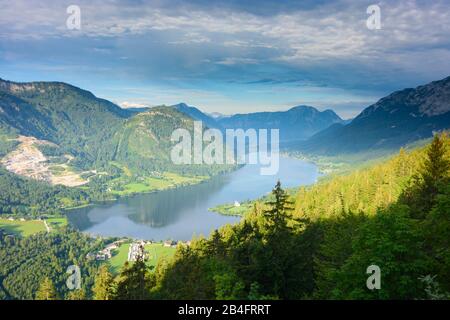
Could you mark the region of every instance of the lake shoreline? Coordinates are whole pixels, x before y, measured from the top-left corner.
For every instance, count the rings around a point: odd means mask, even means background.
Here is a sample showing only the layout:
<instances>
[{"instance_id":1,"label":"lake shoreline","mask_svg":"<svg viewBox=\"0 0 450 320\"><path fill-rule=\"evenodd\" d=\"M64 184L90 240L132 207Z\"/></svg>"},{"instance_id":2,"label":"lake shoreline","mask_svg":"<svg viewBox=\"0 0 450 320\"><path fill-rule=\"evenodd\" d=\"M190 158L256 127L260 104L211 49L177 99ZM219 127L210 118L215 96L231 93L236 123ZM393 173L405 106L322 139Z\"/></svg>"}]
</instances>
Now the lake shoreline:
<instances>
[{"instance_id":1,"label":"lake shoreline","mask_svg":"<svg viewBox=\"0 0 450 320\"><path fill-rule=\"evenodd\" d=\"M92 203L89 207L66 211L72 226L91 235L98 235L108 237L123 237L159 240L172 239L184 241L191 239L195 235L202 235L207 236L213 231L226 224L235 224L242 218L242 214L226 214L211 209L221 205L239 202L239 206L248 203L250 210L254 199L263 199L269 194L278 180L282 182L283 188L288 189L298 188L299 185L309 185L315 183L320 175L315 165L310 163L283 155L280 159L280 169L277 175L266 176L260 174L260 165L246 165L236 170L211 177L193 185L176 186L172 188L124 196L112 201Z\"/></svg>"},{"instance_id":2,"label":"lake shoreline","mask_svg":"<svg viewBox=\"0 0 450 320\"><path fill-rule=\"evenodd\" d=\"M171 186L166 188L150 190L147 191L127 193L122 195L117 193L108 193L114 196L114 198L112 198L100 201L94 201L81 205L76 206L74 207L62 208L64 214L71 211L86 208L93 207L97 205L102 205L110 203L118 202L122 199L131 198L139 195L154 194L170 190L180 189L184 187L192 186L197 185L208 182L211 179L222 175L226 175L235 171L239 169L238 169L221 173L213 176L209 176L206 178L197 182L187 183L182 183Z\"/></svg>"}]
</instances>

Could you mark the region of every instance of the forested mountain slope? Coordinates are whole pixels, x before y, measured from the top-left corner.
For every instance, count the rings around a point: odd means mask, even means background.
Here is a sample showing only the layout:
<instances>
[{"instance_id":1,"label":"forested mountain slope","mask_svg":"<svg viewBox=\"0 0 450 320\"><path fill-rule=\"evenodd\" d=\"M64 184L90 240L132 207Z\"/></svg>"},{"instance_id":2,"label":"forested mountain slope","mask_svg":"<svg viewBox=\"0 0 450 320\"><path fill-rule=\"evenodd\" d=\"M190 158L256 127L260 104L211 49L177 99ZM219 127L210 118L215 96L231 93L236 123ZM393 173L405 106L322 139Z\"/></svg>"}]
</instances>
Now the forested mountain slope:
<instances>
[{"instance_id":1,"label":"forested mountain slope","mask_svg":"<svg viewBox=\"0 0 450 320\"><path fill-rule=\"evenodd\" d=\"M96 164L105 164L105 159L113 157L114 146L110 144L112 134L121 126L123 121L131 114L110 102L96 97L91 93L64 83L52 82L17 83L0 80L1 103L0 120L17 133L23 135L50 141L60 146L61 152L73 155L76 159L74 164L82 168L90 168Z\"/></svg>"},{"instance_id":2,"label":"forested mountain slope","mask_svg":"<svg viewBox=\"0 0 450 320\"><path fill-rule=\"evenodd\" d=\"M434 132L450 128L450 77L415 88L410 88L394 92L388 96L381 99L376 103L366 108L353 120L349 124L319 133L309 139L304 143L297 145L297 148L306 153L325 155L336 155L381 150L392 152L400 147L414 142L418 140L431 137Z\"/></svg>"}]
</instances>

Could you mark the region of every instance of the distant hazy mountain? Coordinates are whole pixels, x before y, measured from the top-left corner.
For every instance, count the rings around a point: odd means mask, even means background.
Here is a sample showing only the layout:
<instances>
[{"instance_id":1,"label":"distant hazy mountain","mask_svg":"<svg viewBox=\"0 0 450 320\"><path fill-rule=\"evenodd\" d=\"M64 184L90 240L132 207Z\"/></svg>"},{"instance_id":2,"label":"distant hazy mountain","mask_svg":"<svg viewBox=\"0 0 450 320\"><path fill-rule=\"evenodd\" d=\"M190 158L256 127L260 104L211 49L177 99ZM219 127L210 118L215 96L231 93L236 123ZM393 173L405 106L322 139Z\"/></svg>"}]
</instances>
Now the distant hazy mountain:
<instances>
[{"instance_id":1,"label":"distant hazy mountain","mask_svg":"<svg viewBox=\"0 0 450 320\"><path fill-rule=\"evenodd\" d=\"M287 111L269 112L261 112L245 114L237 114L232 116L217 119L217 122L224 128L238 128L247 129L251 128L260 129L264 128L271 129L280 129L280 140L285 141L300 140L308 138L333 124L344 121L332 110L319 111L313 107L307 106L296 106Z\"/></svg>"},{"instance_id":2,"label":"distant hazy mountain","mask_svg":"<svg viewBox=\"0 0 450 320\"><path fill-rule=\"evenodd\" d=\"M221 127L219 123L212 117L204 113L197 108L196 107L188 106L188 105L184 103L180 103L178 104L171 106L180 112L181 112L196 120L201 121L203 122L204 126L208 127L209 128L216 128L221 129Z\"/></svg>"},{"instance_id":3,"label":"distant hazy mountain","mask_svg":"<svg viewBox=\"0 0 450 320\"><path fill-rule=\"evenodd\" d=\"M414 89L410 88L395 92L381 99L376 103L363 110L358 116L345 126L333 126L313 136L299 147L302 151L318 154L340 154L378 150L391 150L418 140L431 137L433 132L450 128L450 76L442 80L432 82Z\"/></svg>"},{"instance_id":4,"label":"distant hazy mountain","mask_svg":"<svg viewBox=\"0 0 450 320\"><path fill-rule=\"evenodd\" d=\"M238 114L230 116L226 116L216 113L212 115L204 113L197 108L182 103L171 106L194 119L201 121L209 128L217 128L221 130L230 129L280 129L280 141L286 141L303 140L324 129L335 123L343 123L343 120L335 113L331 110L326 110L321 112L312 107L306 106L300 106L294 107L287 111L267 112L262 112L243 114Z\"/></svg>"}]
</instances>

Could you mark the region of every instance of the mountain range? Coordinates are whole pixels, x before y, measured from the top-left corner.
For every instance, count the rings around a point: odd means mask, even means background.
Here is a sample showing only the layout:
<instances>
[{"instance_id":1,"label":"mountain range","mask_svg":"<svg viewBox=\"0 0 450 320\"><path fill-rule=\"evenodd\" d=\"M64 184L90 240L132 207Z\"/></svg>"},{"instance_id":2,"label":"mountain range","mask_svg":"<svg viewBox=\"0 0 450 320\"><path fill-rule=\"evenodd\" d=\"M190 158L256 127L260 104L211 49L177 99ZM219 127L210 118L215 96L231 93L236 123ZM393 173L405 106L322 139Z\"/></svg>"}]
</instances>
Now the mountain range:
<instances>
[{"instance_id":1,"label":"mountain range","mask_svg":"<svg viewBox=\"0 0 450 320\"><path fill-rule=\"evenodd\" d=\"M208 175L217 170L207 166L176 166L170 161L171 135L176 128L184 128L192 133L194 120L202 121L205 127L220 129L280 129L280 139L291 149L315 155L349 154L377 150L393 150L418 140L431 137L434 132L450 128L450 77L412 89L406 89L395 92L366 108L350 122L342 120L333 110L320 111L310 106L296 106L286 111L239 114L228 116L207 114L195 107L182 103L176 105L134 109L124 109L109 101L96 97L90 92L65 83L57 82L41 82L19 83L0 79L0 157L3 165L14 172L31 172L30 176L46 177L48 181L61 180L78 175L71 183L75 185L82 183L81 175L87 172L102 172L111 173L120 170L132 177L167 171L185 174Z\"/></svg>"},{"instance_id":2,"label":"mountain range","mask_svg":"<svg viewBox=\"0 0 450 320\"><path fill-rule=\"evenodd\" d=\"M124 109L106 100L95 97L92 93L65 83L57 82L42 82L22 83L0 80L0 157L3 165L15 173L23 173L30 177L39 177L52 183L57 177L75 177L65 185L77 185L82 182L81 175L96 172L102 172L111 176L119 174L130 176L147 176L157 172L174 172L187 175L208 175L218 170L212 166L177 166L170 161L171 135L174 130L181 127L193 133L193 119L173 108L165 107L156 107L140 112Z\"/></svg>"},{"instance_id":3,"label":"mountain range","mask_svg":"<svg viewBox=\"0 0 450 320\"><path fill-rule=\"evenodd\" d=\"M208 114L203 112L196 107L187 105L185 102L169 106L197 121L202 121L204 125L209 128L214 128L223 131L227 129L241 129L245 130L250 129L280 129L280 142L304 140L336 123L346 123L346 121L341 119L334 111L330 110L320 111L313 107L302 105L294 107L286 111L266 112L259 112L226 116L216 113ZM134 108L126 109L129 111L138 113L147 111L152 108Z\"/></svg>"},{"instance_id":4,"label":"mountain range","mask_svg":"<svg viewBox=\"0 0 450 320\"><path fill-rule=\"evenodd\" d=\"M366 108L348 124L336 123L311 137L306 141L298 144L294 147L306 153L324 155L335 155L379 150L384 151L396 150L401 147L432 136L434 132L450 129L450 77L447 78L414 88L409 88L395 92L381 99L374 104Z\"/></svg>"},{"instance_id":5,"label":"mountain range","mask_svg":"<svg viewBox=\"0 0 450 320\"><path fill-rule=\"evenodd\" d=\"M230 129L241 129L245 130L250 129L280 129L280 141L283 142L295 140L304 140L336 123L342 123L344 122L334 111L330 110L320 111L313 107L303 105L294 107L286 111L266 112L260 112L244 114L237 114L229 116L217 116L213 117L202 112L197 108L189 106L183 103L172 106L179 111L197 120L201 121L211 128L216 128L221 130Z\"/></svg>"}]
</instances>

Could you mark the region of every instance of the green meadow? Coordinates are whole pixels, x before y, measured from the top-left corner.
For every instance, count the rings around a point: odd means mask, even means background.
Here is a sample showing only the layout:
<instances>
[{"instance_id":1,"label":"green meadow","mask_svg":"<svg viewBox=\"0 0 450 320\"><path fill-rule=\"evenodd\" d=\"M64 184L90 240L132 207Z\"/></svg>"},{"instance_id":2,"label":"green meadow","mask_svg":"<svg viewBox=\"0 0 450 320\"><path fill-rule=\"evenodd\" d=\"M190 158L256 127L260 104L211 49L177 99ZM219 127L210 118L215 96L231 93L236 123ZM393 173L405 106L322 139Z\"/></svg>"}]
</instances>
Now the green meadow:
<instances>
[{"instance_id":1,"label":"green meadow","mask_svg":"<svg viewBox=\"0 0 450 320\"><path fill-rule=\"evenodd\" d=\"M145 244L145 249L148 258L147 263L150 267L151 266L155 267L160 260L163 259L168 259L172 258L175 253L175 248L170 247L166 247L161 243L154 243L146 245Z\"/></svg>"},{"instance_id":2,"label":"green meadow","mask_svg":"<svg viewBox=\"0 0 450 320\"><path fill-rule=\"evenodd\" d=\"M29 220L21 221L17 219L12 221L7 219L0 219L0 229L2 229L9 233L16 235L20 237L25 237L41 232L46 232L47 230L43 220ZM54 217L46 219L46 220L49 227L51 231L57 231L68 224L66 217Z\"/></svg>"},{"instance_id":3,"label":"green meadow","mask_svg":"<svg viewBox=\"0 0 450 320\"><path fill-rule=\"evenodd\" d=\"M150 244L146 244L144 248L147 254L147 265L150 266L155 267L161 259L170 259L175 253L175 248L170 247L166 247L161 243L154 243ZM128 254L130 243L122 243L119 248L113 251L113 256L108 262L111 268L111 273L118 274L128 258Z\"/></svg>"},{"instance_id":4,"label":"green meadow","mask_svg":"<svg viewBox=\"0 0 450 320\"><path fill-rule=\"evenodd\" d=\"M175 173L165 172L156 178L155 176L149 177L142 177L136 180L129 181L130 177L122 177L112 180L109 184L111 193L118 196L125 196L134 194L151 192L169 189L179 186L197 184L209 178L206 176L182 176Z\"/></svg>"},{"instance_id":5,"label":"green meadow","mask_svg":"<svg viewBox=\"0 0 450 320\"><path fill-rule=\"evenodd\" d=\"M37 220L30 220L22 221L16 220L12 221L5 219L0 219L0 229L4 230L8 233L16 235L16 236L25 237L35 234L39 232L46 232L46 228L43 221Z\"/></svg>"},{"instance_id":6,"label":"green meadow","mask_svg":"<svg viewBox=\"0 0 450 320\"><path fill-rule=\"evenodd\" d=\"M112 258L108 261L111 268L111 272L115 273L113 274L117 274L121 271L120 270L127 260L128 258L128 253L130 245L130 243L126 242L128 243L122 243L119 247L119 248L113 251L113 255Z\"/></svg>"}]
</instances>

